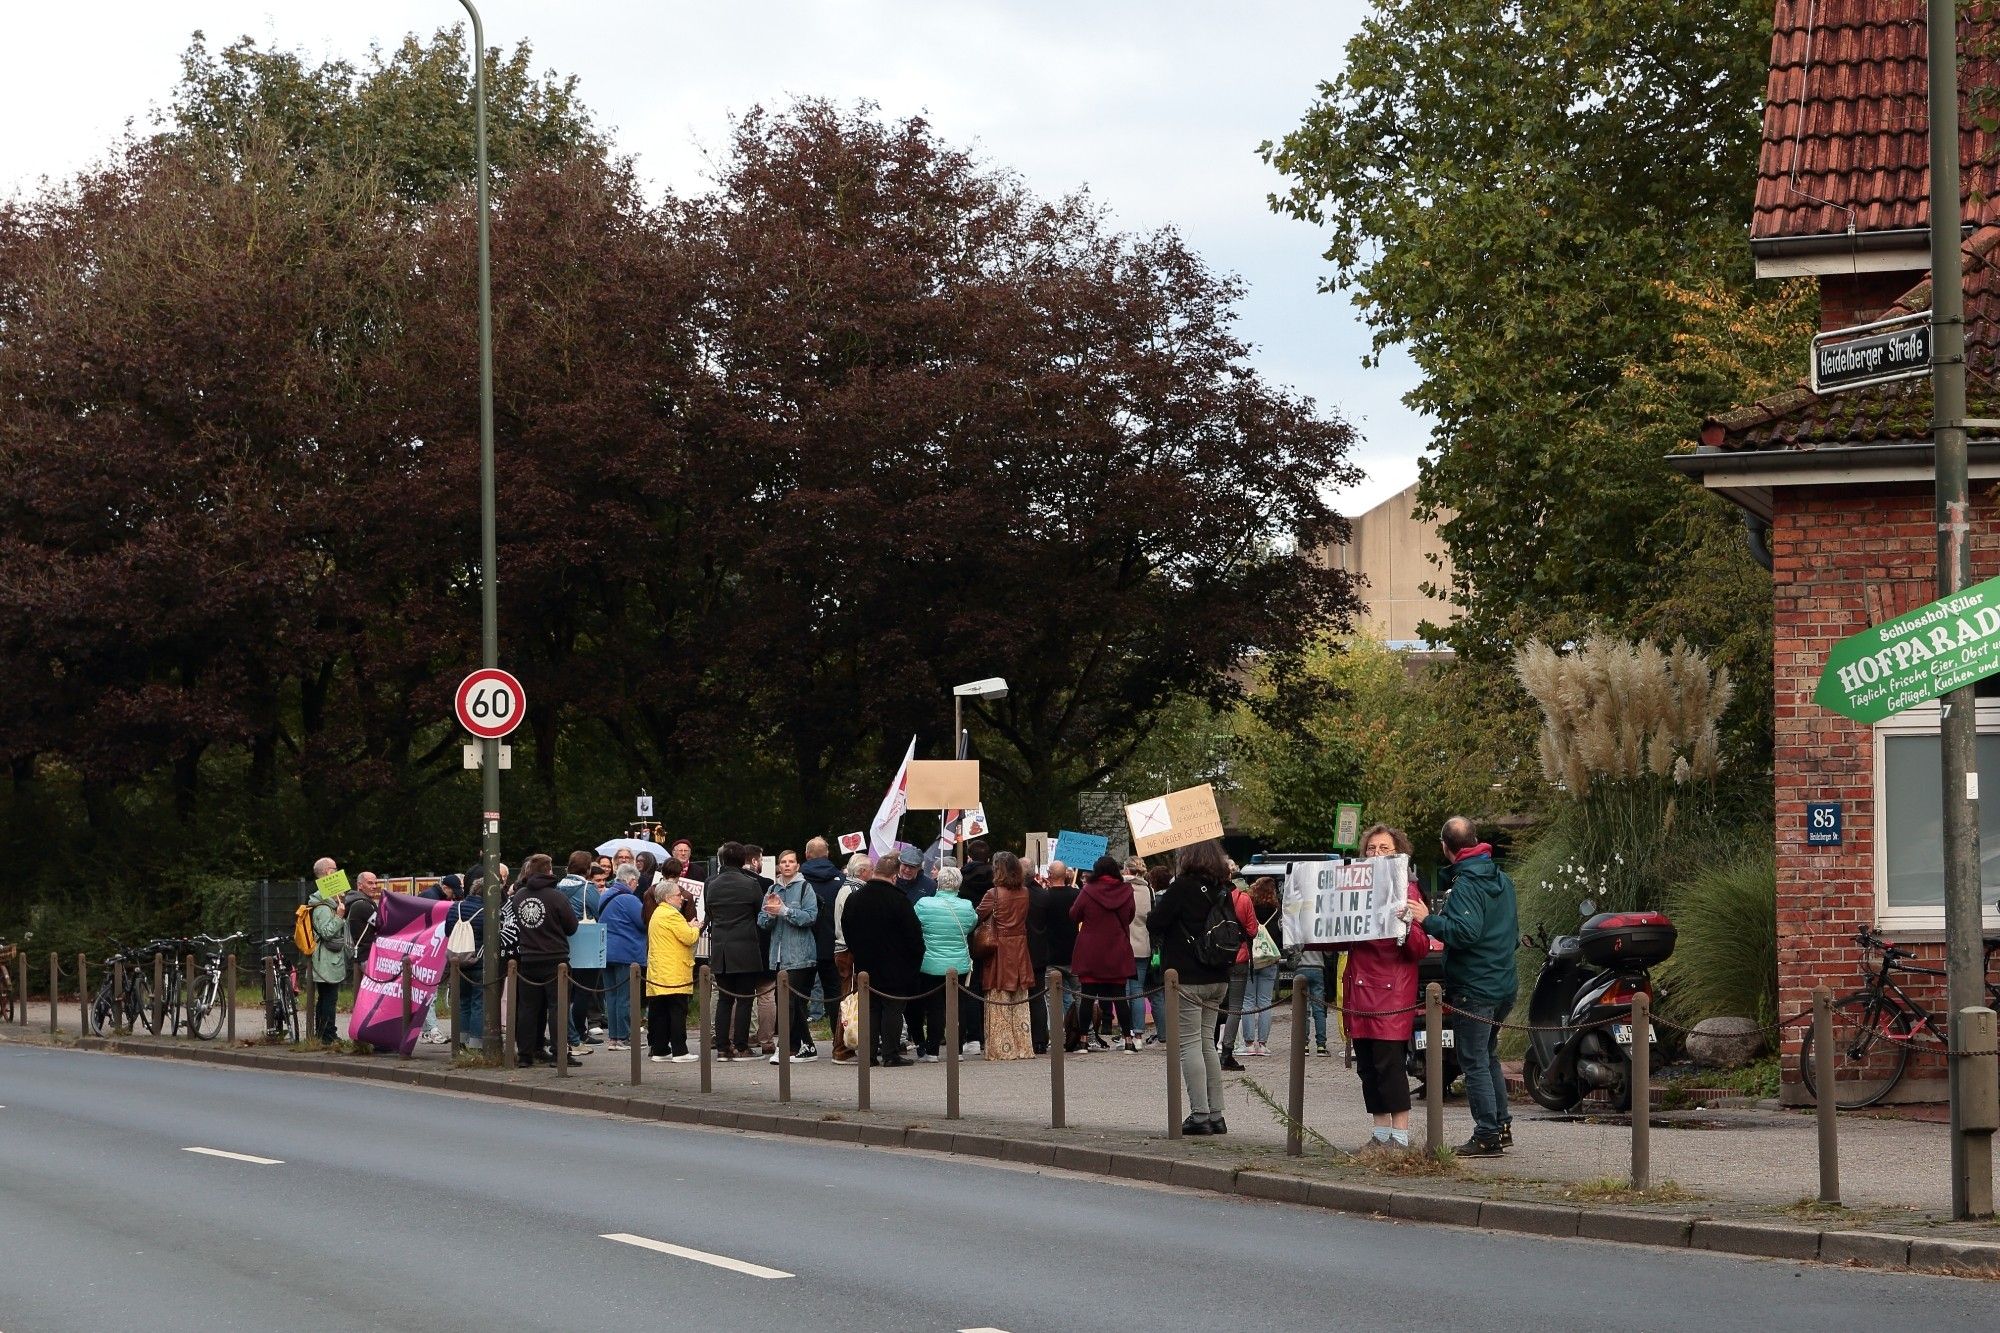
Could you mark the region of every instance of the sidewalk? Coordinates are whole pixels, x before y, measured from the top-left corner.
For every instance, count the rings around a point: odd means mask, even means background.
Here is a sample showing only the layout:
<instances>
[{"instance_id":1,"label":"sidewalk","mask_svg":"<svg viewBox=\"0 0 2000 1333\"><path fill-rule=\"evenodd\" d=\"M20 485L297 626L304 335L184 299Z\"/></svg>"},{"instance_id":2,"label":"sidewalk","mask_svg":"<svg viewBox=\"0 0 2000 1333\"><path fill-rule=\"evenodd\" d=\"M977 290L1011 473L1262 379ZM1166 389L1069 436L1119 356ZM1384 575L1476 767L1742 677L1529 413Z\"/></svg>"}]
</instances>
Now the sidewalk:
<instances>
[{"instance_id":1,"label":"sidewalk","mask_svg":"<svg viewBox=\"0 0 2000 1333\"><path fill-rule=\"evenodd\" d=\"M1782 1214L1814 1199L1818 1185L1815 1121L1808 1112L1718 1109L1653 1114L1651 1182L1661 1197ZM1948 1137L1945 1125L1847 1114L1840 1121L1841 1193L1851 1221L1933 1220L1949 1213ZM1535 1187L1567 1198L1613 1195L1630 1173L1630 1130L1627 1118L1562 1116L1517 1099L1514 1148L1503 1157L1461 1160L1455 1175L1467 1181ZM1157 1046L1138 1053L1071 1054L1065 1058L1066 1128L1166 1138L1166 1081L1178 1068ZM966 1117L1009 1130L1049 1129L1051 1060L990 1062L974 1055L961 1060L961 1107ZM1256 1096L1253 1086L1282 1108L1287 1098L1289 1015L1281 1012L1273 1025L1270 1058L1244 1060L1246 1072L1225 1074L1229 1136L1216 1145L1235 1151L1282 1151L1286 1136L1283 1115ZM1336 1055L1306 1059L1306 1156L1324 1160L1361 1146L1370 1131L1356 1074ZM945 1067L923 1065L870 1071L874 1113L933 1124L944 1123ZM792 1106L796 1112L839 1115L856 1111L857 1070L825 1058L791 1067ZM629 1055L598 1049L563 1080L546 1071L471 1070L482 1079L563 1083L582 1091L631 1096ZM761 1060L713 1066L714 1097L736 1104L777 1106L778 1069ZM644 1095L699 1099L699 1064L641 1064ZM320 1056L311 1058L449 1068L451 1047L421 1045L407 1062L393 1056ZM1446 1102L1446 1138L1455 1145L1470 1134L1470 1121L1461 1098ZM29 1026L5 1028L4 1036L46 1037L47 1006L31 1004ZM239 1012L239 1046L260 1026L260 1014ZM67 1041L77 1037L77 1011L69 1002L59 1020ZM207 1047L222 1044L140 1036L132 1042ZM1412 1114L1415 1138L1423 1138L1424 1108L1419 1101ZM258 1046L257 1050L284 1057L286 1048Z\"/></svg>"}]
</instances>

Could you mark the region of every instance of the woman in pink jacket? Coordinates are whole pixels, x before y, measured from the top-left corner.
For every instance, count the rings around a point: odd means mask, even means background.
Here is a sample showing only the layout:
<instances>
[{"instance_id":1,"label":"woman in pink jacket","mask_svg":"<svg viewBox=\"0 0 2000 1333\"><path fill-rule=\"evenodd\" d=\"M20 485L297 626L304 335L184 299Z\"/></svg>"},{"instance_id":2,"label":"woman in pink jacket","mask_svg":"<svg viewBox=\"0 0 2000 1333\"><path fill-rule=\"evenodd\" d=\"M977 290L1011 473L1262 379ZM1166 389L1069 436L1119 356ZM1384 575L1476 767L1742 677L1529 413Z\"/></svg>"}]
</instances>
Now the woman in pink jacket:
<instances>
[{"instance_id":1,"label":"woman in pink jacket","mask_svg":"<svg viewBox=\"0 0 2000 1333\"><path fill-rule=\"evenodd\" d=\"M1373 1135L1363 1150L1408 1149L1411 1098L1406 1068L1407 1050L1413 1032L1418 990L1418 963L1430 951L1430 940L1414 923L1402 943L1389 939L1357 943L1349 947L1345 983L1345 1020L1353 1045L1366 1108L1374 1120ZM1363 857L1410 855L1413 847L1403 831L1378 824L1367 831L1362 842ZM1420 888L1413 878L1407 890L1411 899L1421 901Z\"/></svg>"}]
</instances>

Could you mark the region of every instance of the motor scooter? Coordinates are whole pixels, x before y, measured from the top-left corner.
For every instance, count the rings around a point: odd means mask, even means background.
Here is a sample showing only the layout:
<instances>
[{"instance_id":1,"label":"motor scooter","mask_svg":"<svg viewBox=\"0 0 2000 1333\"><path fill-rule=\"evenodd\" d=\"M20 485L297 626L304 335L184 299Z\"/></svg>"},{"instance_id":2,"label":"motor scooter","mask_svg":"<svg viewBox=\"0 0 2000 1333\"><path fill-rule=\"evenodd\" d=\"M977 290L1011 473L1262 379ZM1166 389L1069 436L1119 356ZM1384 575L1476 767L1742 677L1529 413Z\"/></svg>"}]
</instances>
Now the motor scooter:
<instances>
[{"instance_id":1,"label":"motor scooter","mask_svg":"<svg viewBox=\"0 0 2000 1333\"><path fill-rule=\"evenodd\" d=\"M1670 957L1677 933L1670 919L1660 912L1598 913L1589 899L1580 906L1584 920L1577 934L1523 941L1544 949L1545 957L1528 1005L1529 1043L1523 1058L1523 1081L1531 1097L1545 1109L1571 1111L1594 1092L1606 1094L1619 1112L1631 1107L1630 1048L1633 1038L1631 1007L1636 995L1654 993L1649 970ZM1657 1042L1657 1029L1649 1024L1648 1041Z\"/></svg>"}]
</instances>

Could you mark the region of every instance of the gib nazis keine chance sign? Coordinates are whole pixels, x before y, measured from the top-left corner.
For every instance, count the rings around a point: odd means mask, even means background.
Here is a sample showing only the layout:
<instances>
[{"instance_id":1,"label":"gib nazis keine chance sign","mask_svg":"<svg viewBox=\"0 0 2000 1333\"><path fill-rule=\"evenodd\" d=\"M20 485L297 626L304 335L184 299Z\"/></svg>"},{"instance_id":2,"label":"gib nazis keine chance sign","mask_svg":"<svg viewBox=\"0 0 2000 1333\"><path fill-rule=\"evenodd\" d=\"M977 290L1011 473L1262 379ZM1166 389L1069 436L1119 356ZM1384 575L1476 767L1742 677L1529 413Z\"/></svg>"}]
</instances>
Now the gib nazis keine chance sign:
<instances>
[{"instance_id":1,"label":"gib nazis keine chance sign","mask_svg":"<svg viewBox=\"0 0 2000 1333\"><path fill-rule=\"evenodd\" d=\"M1861 723L1872 724L2000 672L2000 578L1995 578L1839 641L1832 649L1814 696L1816 703Z\"/></svg>"},{"instance_id":2,"label":"gib nazis keine chance sign","mask_svg":"<svg viewBox=\"0 0 2000 1333\"><path fill-rule=\"evenodd\" d=\"M1931 312L1925 311L1822 333L1814 337L1809 372L1809 384L1815 393L1827 393L1925 375L1931 370Z\"/></svg>"},{"instance_id":3,"label":"gib nazis keine chance sign","mask_svg":"<svg viewBox=\"0 0 2000 1333\"><path fill-rule=\"evenodd\" d=\"M1399 916L1407 898L1408 858L1400 855L1355 861L1295 861L1290 864L1282 897L1285 940L1309 947L1406 937L1407 927Z\"/></svg>"}]
</instances>

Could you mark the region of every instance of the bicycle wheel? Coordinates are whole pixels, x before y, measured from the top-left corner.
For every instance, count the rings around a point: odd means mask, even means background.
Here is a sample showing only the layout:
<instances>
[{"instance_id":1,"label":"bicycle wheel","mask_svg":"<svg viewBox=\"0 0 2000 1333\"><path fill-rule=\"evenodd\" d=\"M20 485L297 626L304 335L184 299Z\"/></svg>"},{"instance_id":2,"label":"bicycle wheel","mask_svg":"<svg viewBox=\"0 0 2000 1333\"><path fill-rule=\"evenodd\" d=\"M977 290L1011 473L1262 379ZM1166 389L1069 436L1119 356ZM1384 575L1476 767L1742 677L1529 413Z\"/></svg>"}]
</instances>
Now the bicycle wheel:
<instances>
[{"instance_id":1,"label":"bicycle wheel","mask_svg":"<svg viewBox=\"0 0 2000 1333\"><path fill-rule=\"evenodd\" d=\"M1860 993L1838 1000L1833 1007L1833 1060L1835 1105L1841 1109L1858 1109L1878 1103L1901 1079L1908 1061L1911 1030L1909 1016L1870 994ZM1817 1099L1813 1030L1808 1026L1800 1049L1800 1076L1807 1091Z\"/></svg>"},{"instance_id":2,"label":"bicycle wheel","mask_svg":"<svg viewBox=\"0 0 2000 1333\"><path fill-rule=\"evenodd\" d=\"M154 994L150 976L142 970L136 970L129 974L127 984L128 1030L135 1030L142 1024L148 1033L156 1035L162 1025L161 1018L154 1005Z\"/></svg>"},{"instance_id":3,"label":"bicycle wheel","mask_svg":"<svg viewBox=\"0 0 2000 1333\"><path fill-rule=\"evenodd\" d=\"M291 1043L296 1044L301 1041L301 1018L298 1003L298 990L294 974L288 969L280 979L286 1022Z\"/></svg>"},{"instance_id":4,"label":"bicycle wheel","mask_svg":"<svg viewBox=\"0 0 2000 1333\"><path fill-rule=\"evenodd\" d=\"M212 1039L219 1035L226 1012L221 991L221 975L217 972L205 969L196 981L191 994L188 1017L191 1034L198 1039Z\"/></svg>"},{"instance_id":5,"label":"bicycle wheel","mask_svg":"<svg viewBox=\"0 0 2000 1333\"><path fill-rule=\"evenodd\" d=\"M111 979L108 975L101 984L88 1009L88 1025L93 1036L103 1037L114 1035L117 1027L117 1007Z\"/></svg>"}]
</instances>

